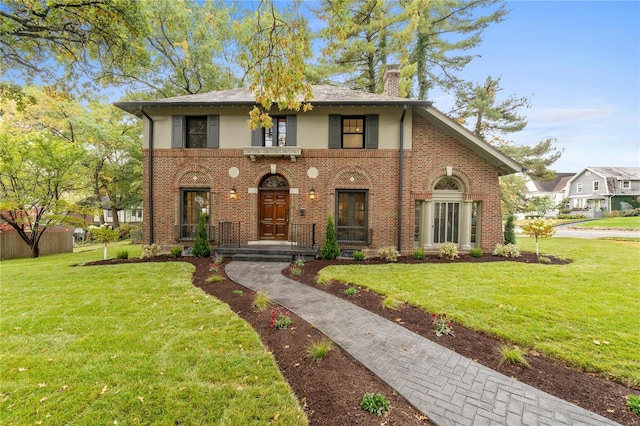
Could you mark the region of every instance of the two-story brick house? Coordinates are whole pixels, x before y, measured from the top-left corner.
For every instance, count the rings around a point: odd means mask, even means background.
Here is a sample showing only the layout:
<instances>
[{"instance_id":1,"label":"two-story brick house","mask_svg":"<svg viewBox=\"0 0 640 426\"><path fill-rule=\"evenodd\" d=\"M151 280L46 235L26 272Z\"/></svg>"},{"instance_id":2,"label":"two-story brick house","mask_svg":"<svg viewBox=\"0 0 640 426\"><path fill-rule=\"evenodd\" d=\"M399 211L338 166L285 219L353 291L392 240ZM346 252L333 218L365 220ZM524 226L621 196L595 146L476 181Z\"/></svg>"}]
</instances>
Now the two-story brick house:
<instances>
[{"instance_id":1,"label":"two-story brick house","mask_svg":"<svg viewBox=\"0 0 640 426\"><path fill-rule=\"evenodd\" d=\"M313 86L313 111L272 111L273 129L250 130L247 124L248 112L256 102L248 89L233 89L150 101L119 102L115 105L143 119L144 191L145 242L155 242L163 246L190 245L199 213L205 213L211 230L210 238L215 245L233 239L242 244L257 241L300 241L300 235L314 232L314 242L322 246L328 215L334 216L338 242L343 247L360 246L370 250L394 245L406 254L417 246L432 249L447 241L455 242L462 251L477 246L489 251L502 240L499 176L522 170L518 163L478 138L433 107L430 102L397 97L399 72L393 68L387 73L384 96L329 86Z\"/></svg>"}]
</instances>

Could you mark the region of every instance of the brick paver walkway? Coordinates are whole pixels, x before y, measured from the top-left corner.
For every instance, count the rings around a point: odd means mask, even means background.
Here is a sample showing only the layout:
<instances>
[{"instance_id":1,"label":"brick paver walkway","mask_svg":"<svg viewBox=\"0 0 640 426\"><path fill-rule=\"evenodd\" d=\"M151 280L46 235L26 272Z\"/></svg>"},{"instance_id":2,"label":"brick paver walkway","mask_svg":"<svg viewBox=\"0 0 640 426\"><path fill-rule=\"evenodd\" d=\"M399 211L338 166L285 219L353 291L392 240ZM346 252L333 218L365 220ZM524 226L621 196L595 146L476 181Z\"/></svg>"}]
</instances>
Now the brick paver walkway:
<instances>
[{"instance_id":1,"label":"brick paver walkway","mask_svg":"<svg viewBox=\"0 0 640 426\"><path fill-rule=\"evenodd\" d=\"M617 423L501 374L422 337L394 323L332 295L286 278L280 272L289 265L281 263L230 262L225 269L227 275L234 281L255 291L266 291L273 300L310 322L402 395L412 404L438 425L616 425Z\"/></svg>"}]
</instances>

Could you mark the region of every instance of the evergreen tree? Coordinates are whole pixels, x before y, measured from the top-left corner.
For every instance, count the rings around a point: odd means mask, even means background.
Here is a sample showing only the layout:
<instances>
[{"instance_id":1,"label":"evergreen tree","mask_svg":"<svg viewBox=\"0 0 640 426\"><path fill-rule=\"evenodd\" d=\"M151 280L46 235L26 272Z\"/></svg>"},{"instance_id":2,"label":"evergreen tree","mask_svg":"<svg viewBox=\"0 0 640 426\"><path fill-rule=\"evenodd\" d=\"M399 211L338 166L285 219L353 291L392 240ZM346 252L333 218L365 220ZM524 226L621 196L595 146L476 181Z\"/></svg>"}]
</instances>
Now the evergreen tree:
<instances>
[{"instance_id":1,"label":"evergreen tree","mask_svg":"<svg viewBox=\"0 0 640 426\"><path fill-rule=\"evenodd\" d=\"M514 218L513 214L509 214L506 220L504 232L504 244L516 244L516 238L515 231Z\"/></svg>"},{"instance_id":2,"label":"evergreen tree","mask_svg":"<svg viewBox=\"0 0 640 426\"><path fill-rule=\"evenodd\" d=\"M325 238L325 243L322 250L321 255L322 259L328 260L336 258L340 256L340 251L337 243L333 221L331 215L329 215L327 221L326 233Z\"/></svg>"},{"instance_id":3,"label":"evergreen tree","mask_svg":"<svg viewBox=\"0 0 640 426\"><path fill-rule=\"evenodd\" d=\"M200 258L207 257L211 255L211 250L208 237L207 232L205 225L206 218L204 214L200 214L199 219L196 236L194 243L192 252L193 256Z\"/></svg>"}]
</instances>

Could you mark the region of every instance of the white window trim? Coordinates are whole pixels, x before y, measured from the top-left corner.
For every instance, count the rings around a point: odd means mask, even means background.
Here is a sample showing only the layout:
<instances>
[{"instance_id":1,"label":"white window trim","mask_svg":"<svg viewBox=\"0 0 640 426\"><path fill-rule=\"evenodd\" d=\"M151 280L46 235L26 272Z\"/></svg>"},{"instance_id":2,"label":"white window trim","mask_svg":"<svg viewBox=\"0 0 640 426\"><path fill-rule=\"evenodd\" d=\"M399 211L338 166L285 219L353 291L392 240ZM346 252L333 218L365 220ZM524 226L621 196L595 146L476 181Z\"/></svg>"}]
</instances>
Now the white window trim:
<instances>
[{"instance_id":1,"label":"white window trim","mask_svg":"<svg viewBox=\"0 0 640 426\"><path fill-rule=\"evenodd\" d=\"M631 185L631 181L629 180L624 180L623 179L621 188L624 189L630 189Z\"/></svg>"},{"instance_id":2,"label":"white window trim","mask_svg":"<svg viewBox=\"0 0 640 426\"><path fill-rule=\"evenodd\" d=\"M582 193L583 191L583 183L581 182L579 183L577 183L576 188L576 192L578 193Z\"/></svg>"},{"instance_id":3,"label":"white window trim","mask_svg":"<svg viewBox=\"0 0 640 426\"><path fill-rule=\"evenodd\" d=\"M601 182L597 181L594 181L593 184L593 191L599 191L599 183Z\"/></svg>"}]
</instances>

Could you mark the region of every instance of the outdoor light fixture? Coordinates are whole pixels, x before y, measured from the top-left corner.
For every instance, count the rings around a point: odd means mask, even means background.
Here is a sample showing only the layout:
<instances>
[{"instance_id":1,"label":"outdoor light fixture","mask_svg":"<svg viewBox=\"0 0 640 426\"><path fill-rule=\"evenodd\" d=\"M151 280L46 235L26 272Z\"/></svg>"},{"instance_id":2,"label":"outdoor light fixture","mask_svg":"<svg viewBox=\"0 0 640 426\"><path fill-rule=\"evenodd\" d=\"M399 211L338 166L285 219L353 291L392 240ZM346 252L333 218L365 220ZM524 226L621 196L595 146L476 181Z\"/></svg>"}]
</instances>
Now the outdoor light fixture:
<instances>
[{"instance_id":1,"label":"outdoor light fixture","mask_svg":"<svg viewBox=\"0 0 640 426\"><path fill-rule=\"evenodd\" d=\"M237 198L237 192L235 186L230 190L230 198L234 198L233 199Z\"/></svg>"},{"instance_id":2,"label":"outdoor light fixture","mask_svg":"<svg viewBox=\"0 0 640 426\"><path fill-rule=\"evenodd\" d=\"M315 194L315 189L312 187L309 192L309 198L311 199L315 199L316 193Z\"/></svg>"}]
</instances>

